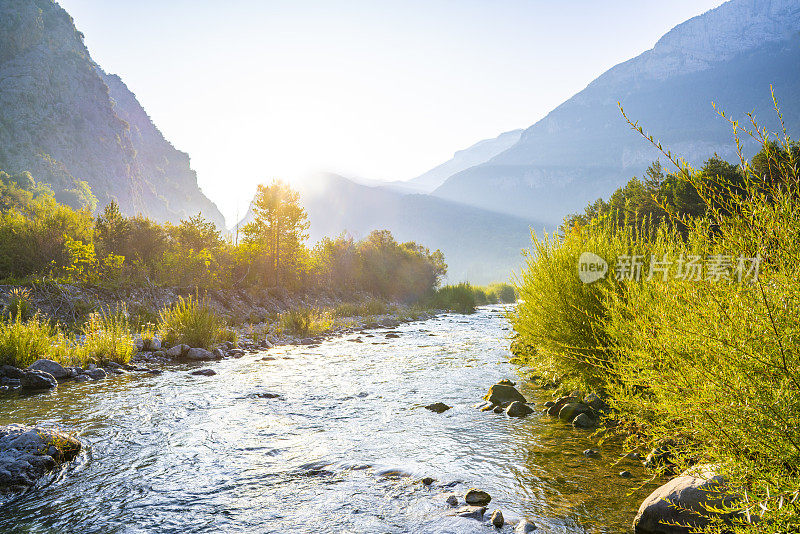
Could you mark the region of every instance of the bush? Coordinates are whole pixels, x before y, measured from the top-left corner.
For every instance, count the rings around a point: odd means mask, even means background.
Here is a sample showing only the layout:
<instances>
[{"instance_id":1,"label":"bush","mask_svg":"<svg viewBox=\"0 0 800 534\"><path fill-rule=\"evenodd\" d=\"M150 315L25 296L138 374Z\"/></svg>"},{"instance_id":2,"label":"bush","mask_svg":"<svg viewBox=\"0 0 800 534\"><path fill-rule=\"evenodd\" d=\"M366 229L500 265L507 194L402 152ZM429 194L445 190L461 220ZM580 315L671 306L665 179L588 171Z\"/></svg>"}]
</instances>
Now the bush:
<instances>
[{"instance_id":1,"label":"bush","mask_svg":"<svg viewBox=\"0 0 800 534\"><path fill-rule=\"evenodd\" d=\"M10 298L5 310L7 315L12 319L17 318L22 320L26 320L32 317L31 293L29 289L20 287L16 287L10 291Z\"/></svg>"},{"instance_id":2,"label":"bush","mask_svg":"<svg viewBox=\"0 0 800 534\"><path fill-rule=\"evenodd\" d=\"M280 314L279 319L279 325L281 330L292 335L304 337L311 335L316 335L329 330L333 325L334 321L330 312L324 311L317 308L303 307L299 307Z\"/></svg>"},{"instance_id":3,"label":"bush","mask_svg":"<svg viewBox=\"0 0 800 534\"><path fill-rule=\"evenodd\" d=\"M501 303L510 304L516 302L517 298L516 290L512 284L506 283L492 283L485 290L487 295L487 299L492 303Z\"/></svg>"},{"instance_id":4,"label":"bush","mask_svg":"<svg viewBox=\"0 0 800 534\"><path fill-rule=\"evenodd\" d=\"M136 349L132 336L126 306L118 305L115 310L103 310L90 314L88 319L83 329L84 338L82 347L78 350L83 354L81 360L98 364L113 362L120 364L127 364Z\"/></svg>"},{"instance_id":5,"label":"bush","mask_svg":"<svg viewBox=\"0 0 800 534\"><path fill-rule=\"evenodd\" d=\"M49 357L52 339L55 333L53 328L45 321L36 316L24 322L19 315L8 323L0 323L0 365L10 365L22 368L27 367L39 359Z\"/></svg>"},{"instance_id":6,"label":"bush","mask_svg":"<svg viewBox=\"0 0 800 534\"><path fill-rule=\"evenodd\" d=\"M453 311L457 313L469 314L474 312L476 307L476 296L474 288L471 284L462 282L456 285L447 285L440 288L435 292L431 299L431 306L436 309L441 309Z\"/></svg>"},{"instance_id":7,"label":"bush","mask_svg":"<svg viewBox=\"0 0 800 534\"><path fill-rule=\"evenodd\" d=\"M388 313L389 308L385 301L377 299L372 299L357 303L344 303L337 305L333 312L336 317L362 317L376 315L382 315Z\"/></svg>"},{"instance_id":8,"label":"bush","mask_svg":"<svg viewBox=\"0 0 800 534\"><path fill-rule=\"evenodd\" d=\"M187 300L180 296L177 303L171 307L166 307L160 312L159 323L159 331L163 341L169 345L186 344L192 347L210 348L221 340L224 334L225 324L223 320L210 306L205 299L194 298L190 296Z\"/></svg>"}]
</instances>

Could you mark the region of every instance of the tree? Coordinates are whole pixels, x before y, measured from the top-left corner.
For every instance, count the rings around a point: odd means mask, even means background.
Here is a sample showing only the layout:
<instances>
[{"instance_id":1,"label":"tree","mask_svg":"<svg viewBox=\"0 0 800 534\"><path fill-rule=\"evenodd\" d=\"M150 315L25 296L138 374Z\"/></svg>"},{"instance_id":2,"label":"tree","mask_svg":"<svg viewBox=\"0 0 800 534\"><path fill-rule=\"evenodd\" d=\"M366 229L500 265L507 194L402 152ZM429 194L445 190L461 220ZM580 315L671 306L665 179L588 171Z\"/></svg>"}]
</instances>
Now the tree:
<instances>
[{"instance_id":1,"label":"tree","mask_svg":"<svg viewBox=\"0 0 800 534\"><path fill-rule=\"evenodd\" d=\"M299 194L282 181L276 180L269 186L259 185L252 206L254 220L243 227L246 242L259 244L263 247L273 274L276 287L281 287L282 275L287 275L296 268L303 248L303 243L308 237L307 231L309 227L307 215L299 200Z\"/></svg>"}]
</instances>

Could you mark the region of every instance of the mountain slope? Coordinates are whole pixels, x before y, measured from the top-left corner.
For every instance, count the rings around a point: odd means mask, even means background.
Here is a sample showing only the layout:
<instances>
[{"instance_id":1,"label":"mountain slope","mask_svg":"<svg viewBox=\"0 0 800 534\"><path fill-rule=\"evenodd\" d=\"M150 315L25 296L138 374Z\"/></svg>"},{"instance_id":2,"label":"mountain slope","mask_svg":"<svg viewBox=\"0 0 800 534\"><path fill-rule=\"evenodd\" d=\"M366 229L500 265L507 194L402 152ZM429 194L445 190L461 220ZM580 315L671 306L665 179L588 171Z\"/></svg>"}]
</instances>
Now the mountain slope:
<instances>
[{"instance_id":1,"label":"mountain slope","mask_svg":"<svg viewBox=\"0 0 800 534\"><path fill-rule=\"evenodd\" d=\"M712 109L712 101L729 115L740 119L753 110L765 127L777 128L770 93L772 83L790 133L797 138L800 123L800 0L734 0L680 25L664 36L653 49L613 68L524 132L517 144L489 160L452 176L433 193L447 199L557 224L566 213L581 210L586 203L607 194L633 176L643 174L650 162L660 155L624 122L616 104L620 101L628 114L673 151L696 165L716 153L728 160L736 159L730 126Z\"/></svg>"},{"instance_id":2,"label":"mountain slope","mask_svg":"<svg viewBox=\"0 0 800 534\"><path fill-rule=\"evenodd\" d=\"M311 243L325 237L333 237L345 231L357 238L363 238L373 229L390 229L398 241L414 241L432 249L441 249L448 264L448 281L468 281L481 284L508 279L513 270L518 270L522 263L521 250L530 246L530 231L543 229L540 225L527 220L465 206L422 194L405 194L382 187L371 187L359 184L338 175L322 174L296 186L311 223L310 234ZM251 220L252 214L248 213L241 225Z\"/></svg>"},{"instance_id":3,"label":"mountain slope","mask_svg":"<svg viewBox=\"0 0 800 534\"><path fill-rule=\"evenodd\" d=\"M127 214L143 213L160 221L178 219L201 212L220 226L225 223L217 207L199 189L194 171L190 169L188 155L177 150L165 140L129 90L118 77L106 74L92 60L70 16L52 0L0 0L0 169L13 173L29 170L36 179L52 184L60 200L75 204L80 202L72 190L79 189L81 181L88 182L101 207L114 198Z\"/></svg>"},{"instance_id":4,"label":"mountain slope","mask_svg":"<svg viewBox=\"0 0 800 534\"><path fill-rule=\"evenodd\" d=\"M519 129L502 133L496 138L482 140L467 148L459 151L454 154L453 158L415 178L396 184L415 189L420 192L429 193L444 183L447 178L461 171L489 160L512 146L520 140L523 130Z\"/></svg>"}]
</instances>

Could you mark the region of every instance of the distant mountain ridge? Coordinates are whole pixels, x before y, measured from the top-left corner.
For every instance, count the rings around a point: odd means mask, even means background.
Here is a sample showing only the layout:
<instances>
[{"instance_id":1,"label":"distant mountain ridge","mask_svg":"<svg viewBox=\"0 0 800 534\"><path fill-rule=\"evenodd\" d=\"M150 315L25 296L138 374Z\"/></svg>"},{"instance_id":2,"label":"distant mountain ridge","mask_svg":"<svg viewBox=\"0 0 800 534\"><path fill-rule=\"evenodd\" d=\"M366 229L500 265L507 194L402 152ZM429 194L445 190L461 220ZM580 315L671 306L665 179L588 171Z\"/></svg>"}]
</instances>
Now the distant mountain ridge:
<instances>
[{"instance_id":1,"label":"distant mountain ridge","mask_svg":"<svg viewBox=\"0 0 800 534\"><path fill-rule=\"evenodd\" d=\"M649 164L661 155L625 124L616 104L620 101L630 117L637 121L675 153L697 165L715 153L728 160L736 159L730 126L712 109L712 100L731 117L742 118L751 110L767 128L777 127L769 89L772 84L790 134L797 139L800 124L800 0L733 0L677 26L658 41L654 48L607 71L581 91L523 132L518 143L484 162L450 176L433 194L441 198L556 224L568 213L581 210L585 204L609 193L636 174L641 176Z\"/></svg>"},{"instance_id":2,"label":"distant mountain ridge","mask_svg":"<svg viewBox=\"0 0 800 534\"><path fill-rule=\"evenodd\" d=\"M0 169L12 173L30 171L37 180L50 183L61 200L71 202L70 192L83 180L89 184L101 207L115 199L126 214L145 214L159 221L174 221L200 213L223 229L224 218L216 206L199 189L195 172L191 169L188 155L174 148L163 136L119 77L107 74L92 60L71 17L53 0L0 0Z\"/></svg>"}]
</instances>

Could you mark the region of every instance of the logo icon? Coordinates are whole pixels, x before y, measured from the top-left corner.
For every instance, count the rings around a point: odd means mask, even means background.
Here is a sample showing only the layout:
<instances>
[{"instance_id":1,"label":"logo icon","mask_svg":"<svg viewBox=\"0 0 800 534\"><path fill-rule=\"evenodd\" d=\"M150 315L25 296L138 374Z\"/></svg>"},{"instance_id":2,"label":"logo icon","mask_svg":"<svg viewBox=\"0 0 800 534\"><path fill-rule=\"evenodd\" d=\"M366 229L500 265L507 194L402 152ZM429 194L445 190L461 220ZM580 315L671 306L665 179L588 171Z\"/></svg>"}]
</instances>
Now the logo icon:
<instances>
[{"instance_id":1,"label":"logo icon","mask_svg":"<svg viewBox=\"0 0 800 534\"><path fill-rule=\"evenodd\" d=\"M608 264L602 257L590 252L583 252L580 256L578 262L578 274L581 281L586 284L592 283L605 277L608 273Z\"/></svg>"}]
</instances>

